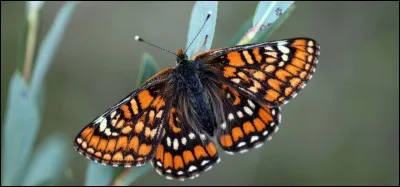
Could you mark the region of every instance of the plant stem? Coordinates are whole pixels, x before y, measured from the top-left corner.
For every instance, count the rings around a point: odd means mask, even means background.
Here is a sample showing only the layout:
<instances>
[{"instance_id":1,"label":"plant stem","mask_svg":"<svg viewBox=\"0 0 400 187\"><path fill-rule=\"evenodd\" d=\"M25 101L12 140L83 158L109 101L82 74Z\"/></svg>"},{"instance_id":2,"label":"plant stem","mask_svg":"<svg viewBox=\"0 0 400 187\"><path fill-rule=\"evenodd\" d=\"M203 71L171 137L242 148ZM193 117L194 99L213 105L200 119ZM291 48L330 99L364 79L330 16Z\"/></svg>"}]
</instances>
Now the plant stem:
<instances>
[{"instance_id":1,"label":"plant stem","mask_svg":"<svg viewBox=\"0 0 400 187\"><path fill-rule=\"evenodd\" d=\"M32 12L34 13L29 13L27 20L28 27L27 38L24 63L23 72L23 77L26 83L27 84L28 84L30 80L30 76L32 68L33 60L34 60L36 44L39 21L39 16L38 12Z\"/></svg>"}]
</instances>

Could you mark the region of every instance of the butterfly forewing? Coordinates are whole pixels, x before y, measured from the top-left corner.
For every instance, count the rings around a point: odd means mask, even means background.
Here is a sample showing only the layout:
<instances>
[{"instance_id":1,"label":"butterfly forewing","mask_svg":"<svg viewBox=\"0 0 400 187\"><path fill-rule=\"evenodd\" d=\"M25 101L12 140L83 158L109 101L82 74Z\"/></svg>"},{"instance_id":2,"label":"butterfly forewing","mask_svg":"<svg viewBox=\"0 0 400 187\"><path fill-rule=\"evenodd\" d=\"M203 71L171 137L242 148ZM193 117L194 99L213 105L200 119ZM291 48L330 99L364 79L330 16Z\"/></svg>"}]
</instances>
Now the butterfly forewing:
<instances>
[{"instance_id":1,"label":"butterfly forewing","mask_svg":"<svg viewBox=\"0 0 400 187\"><path fill-rule=\"evenodd\" d=\"M214 50L200 55L195 59L205 63L205 71L210 71L221 78L223 82L227 83L238 89L242 93L251 97L270 106L279 106L286 103L292 98L296 96L298 92L302 89L311 78L315 70L319 54L319 46L313 39L300 38L239 46L230 48Z\"/></svg>"},{"instance_id":2,"label":"butterfly forewing","mask_svg":"<svg viewBox=\"0 0 400 187\"><path fill-rule=\"evenodd\" d=\"M168 101L166 88L168 79L170 76L172 69L166 69L155 76L145 83L138 89L81 130L75 139L74 146L77 151L88 158L106 165L120 166L121 165L128 167L136 165L140 165L152 158L155 152L162 135L163 124L165 123L165 117L168 112Z\"/></svg>"}]
</instances>

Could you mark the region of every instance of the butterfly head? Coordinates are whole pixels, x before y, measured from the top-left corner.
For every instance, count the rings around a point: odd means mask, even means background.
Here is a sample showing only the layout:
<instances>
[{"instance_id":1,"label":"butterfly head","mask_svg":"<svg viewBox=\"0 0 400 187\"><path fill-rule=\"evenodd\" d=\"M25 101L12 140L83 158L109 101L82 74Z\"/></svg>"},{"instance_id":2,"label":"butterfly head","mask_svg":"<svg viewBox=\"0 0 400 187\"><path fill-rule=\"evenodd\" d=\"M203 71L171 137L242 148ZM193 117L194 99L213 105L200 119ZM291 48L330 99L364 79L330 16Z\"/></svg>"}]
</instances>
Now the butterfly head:
<instances>
[{"instance_id":1,"label":"butterfly head","mask_svg":"<svg viewBox=\"0 0 400 187\"><path fill-rule=\"evenodd\" d=\"M183 62L188 60L188 57L185 53L183 49L179 49L176 54L177 54L177 64L181 64Z\"/></svg>"}]
</instances>

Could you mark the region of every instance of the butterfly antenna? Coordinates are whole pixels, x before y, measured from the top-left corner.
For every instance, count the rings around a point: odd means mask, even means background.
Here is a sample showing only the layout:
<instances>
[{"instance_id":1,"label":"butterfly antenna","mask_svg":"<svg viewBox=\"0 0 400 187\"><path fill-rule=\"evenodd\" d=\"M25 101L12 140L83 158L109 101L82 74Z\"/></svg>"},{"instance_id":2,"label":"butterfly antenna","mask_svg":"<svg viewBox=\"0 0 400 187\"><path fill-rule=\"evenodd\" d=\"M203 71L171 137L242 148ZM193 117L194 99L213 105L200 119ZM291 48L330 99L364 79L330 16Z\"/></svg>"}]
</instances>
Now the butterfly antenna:
<instances>
[{"instance_id":1,"label":"butterfly antenna","mask_svg":"<svg viewBox=\"0 0 400 187\"><path fill-rule=\"evenodd\" d=\"M185 55L186 53L189 48L193 43L200 33L208 20L212 14L211 10L210 12L209 10L206 18L202 26L198 32L197 34L189 45L186 49L184 53Z\"/></svg>"},{"instance_id":2,"label":"butterfly antenna","mask_svg":"<svg viewBox=\"0 0 400 187\"><path fill-rule=\"evenodd\" d=\"M176 56L178 56L178 55L170 51L158 46L148 42L140 37L139 36L135 36L135 40L141 42L143 42L153 47L160 49L164 51L172 54Z\"/></svg>"}]
</instances>

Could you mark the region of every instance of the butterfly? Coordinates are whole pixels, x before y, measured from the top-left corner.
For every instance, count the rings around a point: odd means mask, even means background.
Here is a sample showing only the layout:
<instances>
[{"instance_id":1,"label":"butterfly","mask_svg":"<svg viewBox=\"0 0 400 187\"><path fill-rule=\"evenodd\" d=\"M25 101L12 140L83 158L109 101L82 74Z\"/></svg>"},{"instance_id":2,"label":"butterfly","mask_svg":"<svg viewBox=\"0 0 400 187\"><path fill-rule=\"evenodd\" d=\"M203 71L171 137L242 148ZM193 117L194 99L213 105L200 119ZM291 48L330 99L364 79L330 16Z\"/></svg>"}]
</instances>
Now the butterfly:
<instances>
[{"instance_id":1,"label":"butterfly","mask_svg":"<svg viewBox=\"0 0 400 187\"><path fill-rule=\"evenodd\" d=\"M212 50L203 53L190 60L182 49L178 50L176 59L177 67L163 70L147 80L142 85L90 123L79 132L74 141L74 147L81 154L94 161L105 165L130 167L142 165L147 162L151 162L157 172L169 179L176 179L197 178L202 171L207 171L220 161L217 145L228 154L247 152L250 148L258 148L277 131L281 120L281 107L298 94L312 77L318 61L320 47L315 40L308 38L294 38L282 40L243 45Z\"/></svg>"}]
</instances>

